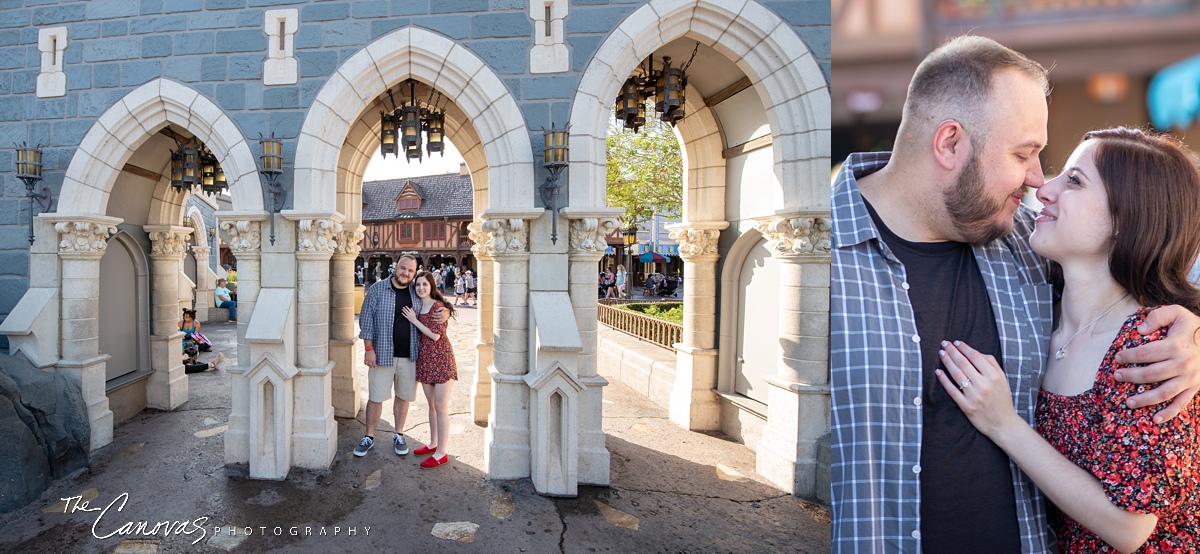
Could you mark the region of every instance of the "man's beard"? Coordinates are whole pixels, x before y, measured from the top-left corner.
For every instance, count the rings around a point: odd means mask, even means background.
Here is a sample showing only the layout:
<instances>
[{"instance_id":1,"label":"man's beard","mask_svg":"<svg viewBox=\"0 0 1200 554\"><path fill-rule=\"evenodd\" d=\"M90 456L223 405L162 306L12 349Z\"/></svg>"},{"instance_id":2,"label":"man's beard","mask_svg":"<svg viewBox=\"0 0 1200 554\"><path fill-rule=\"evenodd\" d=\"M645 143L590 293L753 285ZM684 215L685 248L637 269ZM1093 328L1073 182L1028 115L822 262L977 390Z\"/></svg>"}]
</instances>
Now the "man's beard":
<instances>
[{"instance_id":1,"label":"man's beard","mask_svg":"<svg viewBox=\"0 0 1200 554\"><path fill-rule=\"evenodd\" d=\"M973 155L959 176L954 186L943 193L943 203L952 223L964 242L972 244L986 244L1002 237L1011 232L1012 220L996 221L994 216L1004 210L1005 204L1012 196L1007 195L999 199L992 198L987 194L978 155Z\"/></svg>"}]
</instances>

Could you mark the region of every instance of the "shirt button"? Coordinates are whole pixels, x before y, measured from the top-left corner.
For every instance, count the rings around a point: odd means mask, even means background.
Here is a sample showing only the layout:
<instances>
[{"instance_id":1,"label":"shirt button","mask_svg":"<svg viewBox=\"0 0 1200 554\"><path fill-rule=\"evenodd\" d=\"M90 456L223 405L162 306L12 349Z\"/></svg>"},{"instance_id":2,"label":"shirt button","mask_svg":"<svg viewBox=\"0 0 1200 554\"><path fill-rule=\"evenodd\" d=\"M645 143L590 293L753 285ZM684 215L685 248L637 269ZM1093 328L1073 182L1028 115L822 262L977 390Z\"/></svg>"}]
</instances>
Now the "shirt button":
<instances>
[{"instance_id":1,"label":"shirt button","mask_svg":"<svg viewBox=\"0 0 1200 554\"><path fill-rule=\"evenodd\" d=\"M914 334L911 339L914 342L919 342L920 340L920 339L919 335L915 334Z\"/></svg>"},{"instance_id":2,"label":"shirt button","mask_svg":"<svg viewBox=\"0 0 1200 554\"><path fill-rule=\"evenodd\" d=\"M920 539L921 535L919 530L916 530L912 531L911 536L915 539Z\"/></svg>"},{"instance_id":3,"label":"shirt button","mask_svg":"<svg viewBox=\"0 0 1200 554\"><path fill-rule=\"evenodd\" d=\"M914 405L919 406L923 403L921 397L914 397L913 402Z\"/></svg>"},{"instance_id":4,"label":"shirt button","mask_svg":"<svg viewBox=\"0 0 1200 554\"><path fill-rule=\"evenodd\" d=\"M915 465L911 468L914 474L918 474L921 472L921 468L919 465Z\"/></svg>"},{"instance_id":5,"label":"shirt button","mask_svg":"<svg viewBox=\"0 0 1200 554\"><path fill-rule=\"evenodd\" d=\"M904 290L908 290L910 289L910 285L906 282L903 282L902 285L901 285Z\"/></svg>"}]
</instances>

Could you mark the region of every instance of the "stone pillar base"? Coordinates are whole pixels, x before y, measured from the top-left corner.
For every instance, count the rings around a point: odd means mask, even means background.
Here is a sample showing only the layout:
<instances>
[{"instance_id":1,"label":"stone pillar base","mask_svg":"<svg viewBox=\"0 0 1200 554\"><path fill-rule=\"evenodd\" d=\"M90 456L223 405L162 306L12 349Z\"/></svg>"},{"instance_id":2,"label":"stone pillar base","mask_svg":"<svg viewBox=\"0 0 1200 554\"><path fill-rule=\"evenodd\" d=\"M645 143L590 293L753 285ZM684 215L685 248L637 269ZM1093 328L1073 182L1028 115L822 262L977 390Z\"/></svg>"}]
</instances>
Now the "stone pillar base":
<instances>
[{"instance_id":1,"label":"stone pillar base","mask_svg":"<svg viewBox=\"0 0 1200 554\"><path fill-rule=\"evenodd\" d=\"M245 372L248 368L249 364L242 366L228 368L226 371L231 374L231 409L228 419L228 428L224 434L225 464L249 464L249 384L245 376Z\"/></svg>"},{"instance_id":2,"label":"stone pillar base","mask_svg":"<svg viewBox=\"0 0 1200 554\"><path fill-rule=\"evenodd\" d=\"M94 358L81 361L63 360L58 365L57 372L65 376L79 386L86 405L90 427L90 451L94 451L111 443L113 439L114 417L110 408L105 388L106 374L106 363L110 356L103 354Z\"/></svg>"},{"instance_id":3,"label":"stone pillar base","mask_svg":"<svg viewBox=\"0 0 1200 554\"><path fill-rule=\"evenodd\" d=\"M516 479L529 477L531 469L530 439L528 407L529 397L529 387L521 376L508 375L499 373L494 366L489 366L488 370L493 383L492 410L484 436L485 444L484 455L489 479Z\"/></svg>"},{"instance_id":4,"label":"stone pillar base","mask_svg":"<svg viewBox=\"0 0 1200 554\"><path fill-rule=\"evenodd\" d=\"M828 497L828 491L817 491L818 446L822 438L828 435L830 422L830 399L828 386L816 386L782 381L776 378L766 377L767 382L772 386L768 392L768 420L757 448L756 471L774 485L795 495L809 497Z\"/></svg>"},{"instance_id":5,"label":"stone pillar base","mask_svg":"<svg viewBox=\"0 0 1200 554\"><path fill-rule=\"evenodd\" d=\"M579 396L580 400L578 450L578 482L582 484L606 486L610 485L610 453L606 447L606 436L602 429L603 389L609 382L602 377L596 375L588 377L582 377L578 380L586 386Z\"/></svg>"},{"instance_id":6,"label":"stone pillar base","mask_svg":"<svg viewBox=\"0 0 1200 554\"><path fill-rule=\"evenodd\" d=\"M151 335L151 363L154 370L147 383L147 407L163 410L173 410L187 401L189 397L189 384L182 358L182 338L185 333L177 332L167 336Z\"/></svg>"},{"instance_id":7,"label":"stone pillar base","mask_svg":"<svg viewBox=\"0 0 1200 554\"><path fill-rule=\"evenodd\" d=\"M473 421L479 425L487 425L492 398L492 383L490 374L487 368L491 365L493 344L480 341L475 342L477 366L476 378L472 383L471 393Z\"/></svg>"},{"instance_id":8,"label":"stone pillar base","mask_svg":"<svg viewBox=\"0 0 1200 554\"><path fill-rule=\"evenodd\" d=\"M717 350L690 347L676 343L676 373L669 399L669 419L687 430L707 431L720 429L720 404L716 395L712 390L715 385L717 358Z\"/></svg>"},{"instance_id":9,"label":"stone pillar base","mask_svg":"<svg viewBox=\"0 0 1200 554\"><path fill-rule=\"evenodd\" d=\"M342 418L355 418L361 408L361 399L359 393L360 382L356 367L355 348L356 340L331 339L329 346L330 358L333 363L332 388L332 399L335 417Z\"/></svg>"},{"instance_id":10,"label":"stone pillar base","mask_svg":"<svg viewBox=\"0 0 1200 554\"><path fill-rule=\"evenodd\" d=\"M292 466L309 469L325 470L329 468L336 453L337 433L334 411L331 400L331 375L333 361L325 366L318 368L298 368L299 374L294 377L294 389L292 439Z\"/></svg>"}]
</instances>

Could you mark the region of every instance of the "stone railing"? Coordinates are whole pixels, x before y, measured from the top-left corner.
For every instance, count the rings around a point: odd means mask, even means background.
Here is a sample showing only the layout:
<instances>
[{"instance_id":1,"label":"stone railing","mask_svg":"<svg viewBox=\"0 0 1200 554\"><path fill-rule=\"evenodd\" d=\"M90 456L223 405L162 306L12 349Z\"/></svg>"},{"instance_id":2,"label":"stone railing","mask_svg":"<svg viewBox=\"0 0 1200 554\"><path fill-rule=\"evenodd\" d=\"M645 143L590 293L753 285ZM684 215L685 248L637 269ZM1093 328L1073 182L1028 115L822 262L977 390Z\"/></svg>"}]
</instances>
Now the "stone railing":
<instances>
[{"instance_id":1,"label":"stone railing","mask_svg":"<svg viewBox=\"0 0 1200 554\"><path fill-rule=\"evenodd\" d=\"M614 304L631 303L627 301L613 301L617 299L606 299L600 301L598 305L598 318L600 322L611 328L662 346L672 350L674 344L681 342L683 329L683 325L674 323L628 310L616 308Z\"/></svg>"}]
</instances>

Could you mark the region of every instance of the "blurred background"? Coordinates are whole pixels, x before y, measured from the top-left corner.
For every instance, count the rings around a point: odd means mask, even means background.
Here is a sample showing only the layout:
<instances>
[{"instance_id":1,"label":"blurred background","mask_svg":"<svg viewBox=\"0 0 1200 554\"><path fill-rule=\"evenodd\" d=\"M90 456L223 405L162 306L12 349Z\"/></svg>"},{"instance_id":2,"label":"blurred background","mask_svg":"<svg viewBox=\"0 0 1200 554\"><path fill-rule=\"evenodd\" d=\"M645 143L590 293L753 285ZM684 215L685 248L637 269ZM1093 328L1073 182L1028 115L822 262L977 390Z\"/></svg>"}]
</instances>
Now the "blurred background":
<instances>
[{"instance_id":1,"label":"blurred background","mask_svg":"<svg viewBox=\"0 0 1200 554\"><path fill-rule=\"evenodd\" d=\"M1119 125L1168 130L1200 152L1200 131L1195 124L1200 105L1200 0L832 0L832 162L834 171L850 152L890 150L899 123L907 86L919 60L947 38L967 33L993 38L1048 67L1053 88L1049 106L1049 144L1040 156L1046 175L1055 175L1086 131Z\"/></svg>"}]
</instances>

